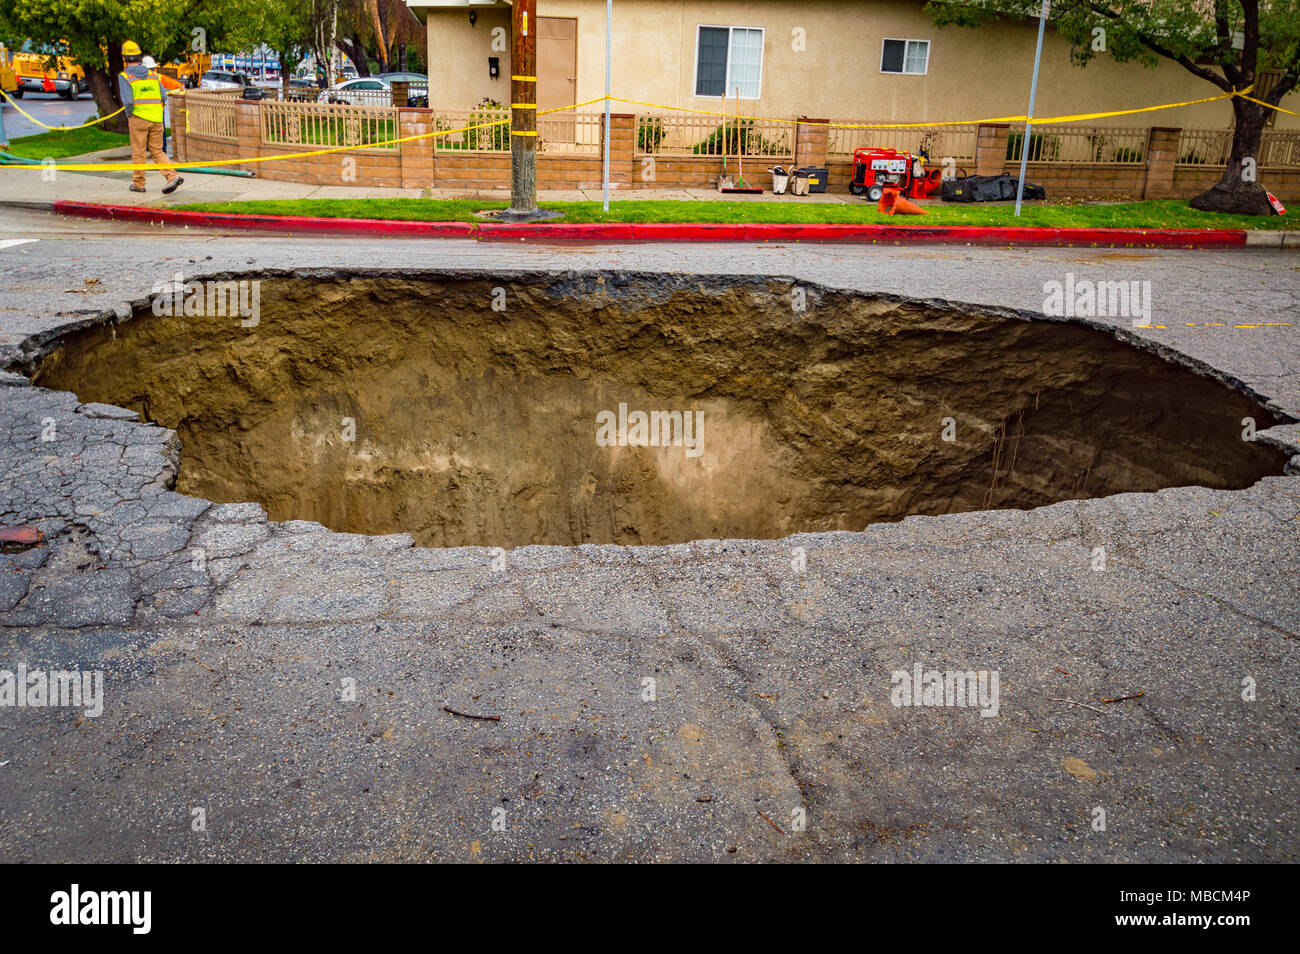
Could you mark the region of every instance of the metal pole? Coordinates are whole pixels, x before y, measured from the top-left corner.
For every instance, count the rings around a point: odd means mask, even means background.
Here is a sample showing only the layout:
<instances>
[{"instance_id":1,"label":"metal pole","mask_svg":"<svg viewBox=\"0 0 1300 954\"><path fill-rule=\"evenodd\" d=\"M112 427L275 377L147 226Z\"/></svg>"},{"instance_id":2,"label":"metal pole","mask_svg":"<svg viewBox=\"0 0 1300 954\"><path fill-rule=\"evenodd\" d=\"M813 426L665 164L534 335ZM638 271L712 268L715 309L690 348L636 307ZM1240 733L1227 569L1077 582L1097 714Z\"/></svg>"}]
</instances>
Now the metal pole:
<instances>
[{"instance_id":1,"label":"metal pole","mask_svg":"<svg viewBox=\"0 0 1300 954\"><path fill-rule=\"evenodd\" d=\"M603 211L609 212L610 190L609 167L610 135L611 60L612 36L612 0L607 0L606 37L606 75L604 113L603 185Z\"/></svg>"},{"instance_id":2,"label":"metal pole","mask_svg":"<svg viewBox=\"0 0 1300 954\"><path fill-rule=\"evenodd\" d=\"M1023 139L1021 145L1021 159L1014 216L1020 216L1028 156L1030 150L1032 119L1034 113L1036 94L1045 27L1050 11L1050 0L1042 0L1040 20L1029 104Z\"/></svg>"},{"instance_id":3,"label":"metal pole","mask_svg":"<svg viewBox=\"0 0 1300 954\"><path fill-rule=\"evenodd\" d=\"M531 215L537 212L536 180L537 110L536 47L536 0L514 0L512 11L513 41L511 64L511 151L512 163L510 212L516 215Z\"/></svg>"}]
</instances>

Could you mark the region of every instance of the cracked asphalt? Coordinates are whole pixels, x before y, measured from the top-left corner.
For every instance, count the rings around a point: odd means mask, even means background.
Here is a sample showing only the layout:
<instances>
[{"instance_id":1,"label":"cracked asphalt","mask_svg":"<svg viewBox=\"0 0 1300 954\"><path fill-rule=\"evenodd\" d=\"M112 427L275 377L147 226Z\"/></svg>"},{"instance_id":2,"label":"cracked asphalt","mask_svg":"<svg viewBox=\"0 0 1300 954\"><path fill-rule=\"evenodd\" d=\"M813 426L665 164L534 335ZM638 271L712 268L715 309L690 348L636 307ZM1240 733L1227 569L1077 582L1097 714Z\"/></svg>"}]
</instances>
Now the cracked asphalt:
<instances>
[{"instance_id":1,"label":"cracked asphalt","mask_svg":"<svg viewBox=\"0 0 1300 954\"><path fill-rule=\"evenodd\" d=\"M171 492L180 452L175 435L122 410L31 386L21 372L64 330L128 315L158 281L232 271L445 268L489 274L597 269L677 272L712 282L756 274L981 308L1041 312L1044 282L1065 276L1152 281L1156 329L1113 320L1115 332L1300 417L1300 255L1293 252L758 246L519 247L443 241L314 240L79 223L3 208L0 239L37 238L0 254L0 527L32 523L46 535L41 546L0 554L0 668L103 670L105 710L0 707L0 857L10 861L987 861L1156 862L1298 860L1300 468L1236 492L1189 487L1010 511L949 515L771 541L700 541L668 547L525 547L507 552L504 569L489 548L418 549L405 534L366 538L299 521L269 523L258 504L214 504ZM1000 711L891 705L891 672L915 666L999 671ZM1294 452L1300 429L1288 423L1262 437Z\"/></svg>"}]
</instances>

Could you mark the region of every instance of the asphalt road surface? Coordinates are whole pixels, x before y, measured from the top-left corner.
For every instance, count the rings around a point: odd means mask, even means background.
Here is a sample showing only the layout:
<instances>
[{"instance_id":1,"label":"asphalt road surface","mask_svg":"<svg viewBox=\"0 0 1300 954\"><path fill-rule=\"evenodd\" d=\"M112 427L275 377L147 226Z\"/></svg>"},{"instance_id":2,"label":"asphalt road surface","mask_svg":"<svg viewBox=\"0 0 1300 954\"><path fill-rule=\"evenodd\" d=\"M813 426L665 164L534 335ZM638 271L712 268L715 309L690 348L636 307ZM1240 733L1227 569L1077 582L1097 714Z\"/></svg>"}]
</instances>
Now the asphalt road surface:
<instances>
[{"instance_id":1,"label":"asphalt road surface","mask_svg":"<svg viewBox=\"0 0 1300 954\"><path fill-rule=\"evenodd\" d=\"M440 241L320 240L81 222L0 209L0 364L12 369L0 379L0 525L35 524L46 533L41 546L0 555L0 665L103 671L103 714L51 708L0 709L0 856L24 861L465 860L1298 861L1300 477L1293 470L1237 492L1188 487L1007 511L960 514L765 541L696 541L672 547L521 547L498 569L492 549L417 549L406 536L343 535L306 522L271 523L257 504L212 505L168 490L178 456L175 436L119 410L30 386L20 373L53 333L130 314L159 280L271 269L326 276L439 269L503 281L624 270L674 274L708 286L762 277L930 300L955 309L1040 311L1044 284L1067 273L1152 281L1157 328L1102 321L1118 335L1300 415L1300 255L1281 252L694 245L555 248ZM972 661L1002 673L1000 713L892 706L891 671ZM1295 445L1300 429L1286 424L1268 432L1270 443ZM1089 564L1098 545L1109 555L1104 573Z\"/></svg>"},{"instance_id":2,"label":"asphalt road surface","mask_svg":"<svg viewBox=\"0 0 1300 954\"><path fill-rule=\"evenodd\" d=\"M29 91L18 101L18 105L37 120L50 126L78 126L95 116L97 111L93 97L89 92L83 92L77 100L67 101L54 93L34 93ZM6 102L2 105L5 136L10 140L49 131L27 118L12 105Z\"/></svg>"}]
</instances>

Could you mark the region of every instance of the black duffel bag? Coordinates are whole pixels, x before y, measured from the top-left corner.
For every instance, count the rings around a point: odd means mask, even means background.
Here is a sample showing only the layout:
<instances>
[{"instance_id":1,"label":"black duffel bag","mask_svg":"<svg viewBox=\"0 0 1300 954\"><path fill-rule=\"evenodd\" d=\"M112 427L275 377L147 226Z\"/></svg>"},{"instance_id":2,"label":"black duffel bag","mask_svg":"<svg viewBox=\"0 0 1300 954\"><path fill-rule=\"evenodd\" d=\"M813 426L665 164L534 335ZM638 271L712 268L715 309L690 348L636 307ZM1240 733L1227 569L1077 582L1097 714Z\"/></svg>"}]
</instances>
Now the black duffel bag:
<instances>
[{"instance_id":1,"label":"black duffel bag","mask_svg":"<svg viewBox=\"0 0 1300 954\"><path fill-rule=\"evenodd\" d=\"M978 202L1015 200L1018 179L1009 175L999 176L972 176L944 181L941 192L941 200L951 202ZM1023 199L1046 199L1046 193L1042 186L1025 183Z\"/></svg>"}]
</instances>

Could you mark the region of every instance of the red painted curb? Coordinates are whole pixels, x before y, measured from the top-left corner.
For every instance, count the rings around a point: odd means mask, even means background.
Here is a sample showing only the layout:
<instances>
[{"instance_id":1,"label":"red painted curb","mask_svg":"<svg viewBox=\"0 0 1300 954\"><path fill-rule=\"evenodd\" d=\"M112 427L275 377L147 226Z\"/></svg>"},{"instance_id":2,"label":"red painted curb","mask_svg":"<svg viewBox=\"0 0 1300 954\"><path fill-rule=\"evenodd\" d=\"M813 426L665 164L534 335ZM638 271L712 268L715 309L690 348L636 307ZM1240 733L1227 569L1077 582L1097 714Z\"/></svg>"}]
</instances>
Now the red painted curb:
<instances>
[{"instance_id":1,"label":"red painted curb","mask_svg":"<svg viewBox=\"0 0 1300 954\"><path fill-rule=\"evenodd\" d=\"M532 225L485 223L478 228L479 241L666 242L766 242L775 241L849 243L958 244L1052 246L1103 245L1181 247L1220 247L1245 245L1245 230L1044 228L1034 227L921 226L817 224L587 223Z\"/></svg>"},{"instance_id":2,"label":"red painted curb","mask_svg":"<svg viewBox=\"0 0 1300 954\"><path fill-rule=\"evenodd\" d=\"M214 213L147 207L56 201L52 210L64 215L180 225L305 233L452 238L475 238L481 241L601 242L618 243L653 242L789 242L1059 246L1120 246L1214 248L1246 245L1246 231L1231 229L1124 229L950 226L860 224L569 223L533 224L436 222Z\"/></svg>"}]
</instances>

